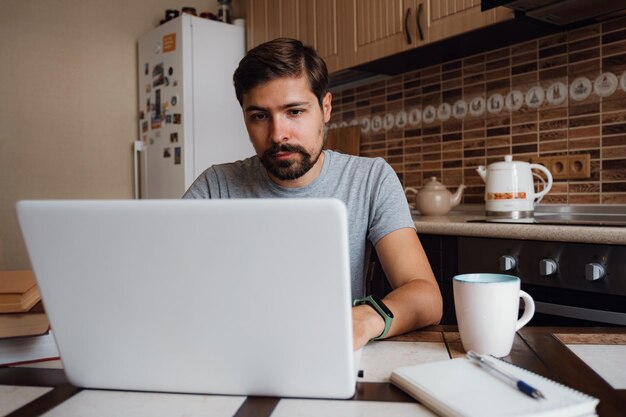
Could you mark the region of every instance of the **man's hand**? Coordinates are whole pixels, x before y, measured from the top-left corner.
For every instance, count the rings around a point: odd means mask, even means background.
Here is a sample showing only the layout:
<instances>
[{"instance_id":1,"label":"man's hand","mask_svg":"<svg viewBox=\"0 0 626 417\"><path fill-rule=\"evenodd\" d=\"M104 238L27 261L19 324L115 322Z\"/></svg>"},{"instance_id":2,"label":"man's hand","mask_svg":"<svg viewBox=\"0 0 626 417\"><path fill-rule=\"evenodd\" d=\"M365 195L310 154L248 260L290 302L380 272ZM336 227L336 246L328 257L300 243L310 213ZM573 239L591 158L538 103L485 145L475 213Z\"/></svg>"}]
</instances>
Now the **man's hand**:
<instances>
[{"instance_id":1,"label":"man's hand","mask_svg":"<svg viewBox=\"0 0 626 417\"><path fill-rule=\"evenodd\" d=\"M352 308L353 336L353 346L355 351L363 347L371 339L378 336L383 332L385 325L383 318L369 305L360 305Z\"/></svg>"}]
</instances>

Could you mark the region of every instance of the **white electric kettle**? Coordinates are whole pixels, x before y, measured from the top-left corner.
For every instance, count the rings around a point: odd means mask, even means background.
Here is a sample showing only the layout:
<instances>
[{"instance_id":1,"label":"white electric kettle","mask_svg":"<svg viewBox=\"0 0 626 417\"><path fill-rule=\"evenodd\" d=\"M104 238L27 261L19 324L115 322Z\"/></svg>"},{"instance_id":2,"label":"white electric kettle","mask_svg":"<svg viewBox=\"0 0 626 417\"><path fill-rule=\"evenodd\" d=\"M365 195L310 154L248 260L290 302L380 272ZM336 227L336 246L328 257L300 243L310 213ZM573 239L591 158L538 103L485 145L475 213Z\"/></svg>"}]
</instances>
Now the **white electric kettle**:
<instances>
[{"instance_id":1,"label":"white electric kettle","mask_svg":"<svg viewBox=\"0 0 626 417\"><path fill-rule=\"evenodd\" d=\"M485 188L486 216L489 217L518 219L523 218L532 218L534 214L534 206L550 191L553 181L550 171L542 165L512 160L512 155L505 155L504 161L492 163L488 167L478 166L477 171L486 184ZM534 176L542 182L542 190L536 193L534 186ZM538 170L544 173L547 178L547 182L537 173L531 170Z\"/></svg>"}]
</instances>

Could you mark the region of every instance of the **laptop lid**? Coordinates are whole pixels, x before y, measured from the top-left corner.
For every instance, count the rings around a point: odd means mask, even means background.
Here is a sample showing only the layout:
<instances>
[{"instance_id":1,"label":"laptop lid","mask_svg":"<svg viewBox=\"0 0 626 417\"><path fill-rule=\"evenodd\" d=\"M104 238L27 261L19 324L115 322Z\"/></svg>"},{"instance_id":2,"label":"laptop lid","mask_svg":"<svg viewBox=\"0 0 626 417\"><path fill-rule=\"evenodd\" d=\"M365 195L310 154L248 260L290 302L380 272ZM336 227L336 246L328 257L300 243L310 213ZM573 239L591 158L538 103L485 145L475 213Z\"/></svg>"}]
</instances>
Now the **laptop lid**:
<instances>
[{"instance_id":1,"label":"laptop lid","mask_svg":"<svg viewBox=\"0 0 626 417\"><path fill-rule=\"evenodd\" d=\"M69 381L80 387L175 392L298 397L349 398L354 394L356 380L352 350L351 299L346 208L341 201L332 199L250 199L228 200L21 201L17 203L18 219Z\"/></svg>"}]
</instances>

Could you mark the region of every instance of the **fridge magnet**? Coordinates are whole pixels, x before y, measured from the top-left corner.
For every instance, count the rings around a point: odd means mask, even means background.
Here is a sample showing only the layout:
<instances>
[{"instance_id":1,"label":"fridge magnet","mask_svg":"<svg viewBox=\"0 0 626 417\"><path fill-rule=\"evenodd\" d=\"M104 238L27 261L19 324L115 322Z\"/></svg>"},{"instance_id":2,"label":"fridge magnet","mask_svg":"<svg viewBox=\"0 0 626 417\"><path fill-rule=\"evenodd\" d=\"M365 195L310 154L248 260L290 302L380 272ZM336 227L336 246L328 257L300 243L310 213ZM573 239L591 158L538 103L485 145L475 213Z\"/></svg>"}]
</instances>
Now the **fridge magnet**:
<instances>
[{"instance_id":1,"label":"fridge magnet","mask_svg":"<svg viewBox=\"0 0 626 417\"><path fill-rule=\"evenodd\" d=\"M513 90L506 95L505 100L505 106L507 110L512 111L518 111L522 106L524 102L524 97L523 93L519 90Z\"/></svg>"},{"instance_id":2,"label":"fridge magnet","mask_svg":"<svg viewBox=\"0 0 626 417\"><path fill-rule=\"evenodd\" d=\"M149 94L152 90L152 86L149 82L147 85L146 83L145 90L146 94Z\"/></svg>"},{"instance_id":3,"label":"fridge magnet","mask_svg":"<svg viewBox=\"0 0 626 417\"><path fill-rule=\"evenodd\" d=\"M456 101L453 107L453 116L458 120L465 118L468 112L468 105L466 101L461 99Z\"/></svg>"},{"instance_id":4,"label":"fridge magnet","mask_svg":"<svg viewBox=\"0 0 626 417\"><path fill-rule=\"evenodd\" d=\"M175 95L171 97L170 102L172 106L176 106L176 105L178 101L178 97Z\"/></svg>"},{"instance_id":5,"label":"fridge magnet","mask_svg":"<svg viewBox=\"0 0 626 417\"><path fill-rule=\"evenodd\" d=\"M373 117L371 123L371 130L374 132L378 132L382 129L383 125L381 116L377 115L378 116Z\"/></svg>"},{"instance_id":6,"label":"fridge magnet","mask_svg":"<svg viewBox=\"0 0 626 417\"><path fill-rule=\"evenodd\" d=\"M616 75L610 72L605 72L597 77L594 83L594 91L598 96L603 97L607 97L613 94L617 89L619 83Z\"/></svg>"},{"instance_id":7,"label":"fridge magnet","mask_svg":"<svg viewBox=\"0 0 626 417\"><path fill-rule=\"evenodd\" d=\"M172 122L172 116L171 114L167 114L165 117L165 120L166 124L171 124Z\"/></svg>"},{"instance_id":8,"label":"fridge magnet","mask_svg":"<svg viewBox=\"0 0 626 417\"><path fill-rule=\"evenodd\" d=\"M421 123L422 115L421 109L417 108L413 108L409 113L408 117L408 121L411 126L416 126L420 124Z\"/></svg>"},{"instance_id":9,"label":"fridge magnet","mask_svg":"<svg viewBox=\"0 0 626 417\"><path fill-rule=\"evenodd\" d=\"M390 113L386 113L383 119L383 130L388 131L392 129L395 123L395 116Z\"/></svg>"},{"instance_id":10,"label":"fridge magnet","mask_svg":"<svg viewBox=\"0 0 626 417\"><path fill-rule=\"evenodd\" d=\"M153 68L152 73L152 80L153 87L157 87L164 84L164 67L163 63L159 63Z\"/></svg>"},{"instance_id":11,"label":"fridge magnet","mask_svg":"<svg viewBox=\"0 0 626 417\"><path fill-rule=\"evenodd\" d=\"M576 101L580 101L584 100L590 96L592 90L592 86L591 82L588 78L584 77L579 77L574 80L570 86L569 93L571 98Z\"/></svg>"},{"instance_id":12,"label":"fridge magnet","mask_svg":"<svg viewBox=\"0 0 626 417\"><path fill-rule=\"evenodd\" d=\"M494 114L500 113L504 107L504 98L501 94L497 93L490 96L488 101L487 110L489 113Z\"/></svg>"},{"instance_id":13,"label":"fridge magnet","mask_svg":"<svg viewBox=\"0 0 626 417\"><path fill-rule=\"evenodd\" d=\"M170 83L169 78L170 77L165 77L164 80L164 84L165 86L169 86Z\"/></svg>"},{"instance_id":14,"label":"fridge magnet","mask_svg":"<svg viewBox=\"0 0 626 417\"><path fill-rule=\"evenodd\" d=\"M479 96L475 97L471 100L470 105L469 111L471 115L476 117L479 116L483 115L485 111L485 100L482 96Z\"/></svg>"},{"instance_id":15,"label":"fridge magnet","mask_svg":"<svg viewBox=\"0 0 626 417\"><path fill-rule=\"evenodd\" d=\"M170 134L170 142L173 143L178 143L178 136L177 132L174 132Z\"/></svg>"},{"instance_id":16,"label":"fridge magnet","mask_svg":"<svg viewBox=\"0 0 626 417\"><path fill-rule=\"evenodd\" d=\"M450 119L452 111L451 107L449 103L444 102L438 107L437 112L437 116L438 120L444 122Z\"/></svg>"},{"instance_id":17,"label":"fridge magnet","mask_svg":"<svg viewBox=\"0 0 626 417\"><path fill-rule=\"evenodd\" d=\"M546 94L546 98L548 102L552 105L559 105L563 103L567 98L567 88L564 83L560 82L556 82L548 87Z\"/></svg>"},{"instance_id":18,"label":"fridge magnet","mask_svg":"<svg viewBox=\"0 0 626 417\"><path fill-rule=\"evenodd\" d=\"M181 147L175 147L174 150L174 164L176 164L177 165L181 163Z\"/></svg>"},{"instance_id":19,"label":"fridge magnet","mask_svg":"<svg viewBox=\"0 0 626 417\"><path fill-rule=\"evenodd\" d=\"M173 123L176 124L181 124L181 115L180 113L176 113L174 114L173 115Z\"/></svg>"},{"instance_id":20,"label":"fridge magnet","mask_svg":"<svg viewBox=\"0 0 626 417\"><path fill-rule=\"evenodd\" d=\"M168 69L168 75L171 76L173 75L173 67L170 66Z\"/></svg>"},{"instance_id":21,"label":"fridge magnet","mask_svg":"<svg viewBox=\"0 0 626 417\"><path fill-rule=\"evenodd\" d=\"M175 88L178 84L177 80L174 80L172 84Z\"/></svg>"},{"instance_id":22,"label":"fridge magnet","mask_svg":"<svg viewBox=\"0 0 626 417\"><path fill-rule=\"evenodd\" d=\"M360 121L359 123L361 128L361 131L364 133L368 133L370 130L371 126L370 119L366 117L363 117Z\"/></svg>"},{"instance_id":23,"label":"fridge magnet","mask_svg":"<svg viewBox=\"0 0 626 417\"><path fill-rule=\"evenodd\" d=\"M422 118L425 124L426 123L430 123L434 122L437 116L437 112L434 106L432 105L428 105L430 106L425 107L422 114Z\"/></svg>"},{"instance_id":24,"label":"fridge magnet","mask_svg":"<svg viewBox=\"0 0 626 417\"><path fill-rule=\"evenodd\" d=\"M145 133L148 131L148 123L147 121L143 121L142 124L142 132Z\"/></svg>"},{"instance_id":25,"label":"fridge magnet","mask_svg":"<svg viewBox=\"0 0 626 417\"><path fill-rule=\"evenodd\" d=\"M143 120L145 116L144 111L140 111L139 118L141 120Z\"/></svg>"},{"instance_id":26,"label":"fridge magnet","mask_svg":"<svg viewBox=\"0 0 626 417\"><path fill-rule=\"evenodd\" d=\"M401 111L396 114L395 119L395 127L399 129L403 129L407 124L408 122L408 117L406 112L405 111Z\"/></svg>"},{"instance_id":27,"label":"fridge magnet","mask_svg":"<svg viewBox=\"0 0 626 417\"><path fill-rule=\"evenodd\" d=\"M149 65L150 64L146 63L144 65L144 74L147 75L149 74Z\"/></svg>"},{"instance_id":28,"label":"fridge magnet","mask_svg":"<svg viewBox=\"0 0 626 417\"><path fill-rule=\"evenodd\" d=\"M534 86L527 91L525 98L525 102L528 107L533 109L537 108L543 104L545 98L545 94L543 88L539 86Z\"/></svg>"},{"instance_id":29,"label":"fridge magnet","mask_svg":"<svg viewBox=\"0 0 626 417\"><path fill-rule=\"evenodd\" d=\"M169 33L171 34L164 35L162 41L162 45L163 51L164 53L176 51L176 33Z\"/></svg>"},{"instance_id":30,"label":"fridge magnet","mask_svg":"<svg viewBox=\"0 0 626 417\"><path fill-rule=\"evenodd\" d=\"M163 149L163 158L170 158L171 156L171 148L167 147Z\"/></svg>"}]
</instances>

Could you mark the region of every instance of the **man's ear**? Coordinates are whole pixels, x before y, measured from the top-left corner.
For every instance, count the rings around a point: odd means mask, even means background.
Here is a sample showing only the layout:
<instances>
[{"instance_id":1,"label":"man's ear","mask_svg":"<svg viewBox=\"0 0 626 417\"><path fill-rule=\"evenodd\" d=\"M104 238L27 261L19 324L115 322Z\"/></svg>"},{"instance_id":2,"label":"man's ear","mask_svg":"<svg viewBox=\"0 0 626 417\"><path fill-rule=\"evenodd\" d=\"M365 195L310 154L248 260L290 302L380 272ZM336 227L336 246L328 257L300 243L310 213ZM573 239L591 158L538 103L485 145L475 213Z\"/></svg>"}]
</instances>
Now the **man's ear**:
<instances>
[{"instance_id":1,"label":"man's ear","mask_svg":"<svg viewBox=\"0 0 626 417\"><path fill-rule=\"evenodd\" d=\"M323 98L322 105L322 109L324 116L324 123L328 123L331 117L332 109L332 95L330 92L326 92Z\"/></svg>"}]
</instances>

